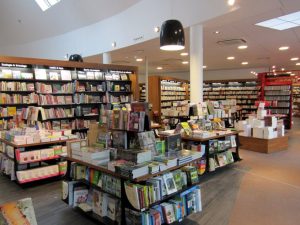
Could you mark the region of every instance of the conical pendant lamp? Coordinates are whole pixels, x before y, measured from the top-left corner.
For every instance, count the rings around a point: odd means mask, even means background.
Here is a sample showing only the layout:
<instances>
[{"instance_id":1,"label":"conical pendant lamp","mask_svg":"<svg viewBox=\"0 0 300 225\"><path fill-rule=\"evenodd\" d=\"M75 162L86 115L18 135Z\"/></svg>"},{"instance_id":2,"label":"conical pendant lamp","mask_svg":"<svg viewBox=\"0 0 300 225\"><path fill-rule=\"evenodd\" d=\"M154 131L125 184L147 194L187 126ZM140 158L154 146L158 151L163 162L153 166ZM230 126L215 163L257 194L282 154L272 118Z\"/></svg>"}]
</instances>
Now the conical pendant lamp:
<instances>
[{"instance_id":1,"label":"conical pendant lamp","mask_svg":"<svg viewBox=\"0 0 300 225\"><path fill-rule=\"evenodd\" d=\"M77 54L72 54L74 55L70 55L69 60L69 61L82 62L83 62L83 59L81 55Z\"/></svg>"},{"instance_id":2,"label":"conical pendant lamp","mask_svg":"<svg viewBox=\"0 0 300 225\"><path fill-rule=\"evenodd\" d=\"M176 20L166 20L162 25L160 33L160 48L161 50L172 51L176 51L181 50L185 48L185 43L184 30L182 25L180 21Z\"/></svg>"}]
</instances>

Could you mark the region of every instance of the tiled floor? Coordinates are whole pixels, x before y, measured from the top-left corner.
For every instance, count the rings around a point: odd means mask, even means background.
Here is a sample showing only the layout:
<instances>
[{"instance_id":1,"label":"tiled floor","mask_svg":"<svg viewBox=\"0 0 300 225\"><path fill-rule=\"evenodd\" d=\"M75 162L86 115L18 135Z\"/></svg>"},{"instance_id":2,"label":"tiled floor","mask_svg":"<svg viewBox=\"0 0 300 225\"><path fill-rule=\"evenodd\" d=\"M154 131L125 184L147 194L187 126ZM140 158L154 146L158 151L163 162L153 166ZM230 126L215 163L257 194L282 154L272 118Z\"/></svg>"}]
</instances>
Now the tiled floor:
<instances>
[{"instance_id":1,"label":"tiled floor","mask_svg":"<svg viewBox=\"0 0 300 225\"><path fill-rule=\"evenodd\" d=\"M295 118L295 125L292 131L289 132L290 138L288 151L285 151L268 155L242 150L241 155L244 160L237 164L212 175L202 186L203 213L192 215L181 223L188 225L265 225L300 225L300 219L300 120ZM60 183L56 182L35 187L23 189L9 180L5 177L0 176L0 204L6 201L8 201L32 196L39 225L89 225L94 223L68 208L60 199Z\"/></svg>"}]
</instances>

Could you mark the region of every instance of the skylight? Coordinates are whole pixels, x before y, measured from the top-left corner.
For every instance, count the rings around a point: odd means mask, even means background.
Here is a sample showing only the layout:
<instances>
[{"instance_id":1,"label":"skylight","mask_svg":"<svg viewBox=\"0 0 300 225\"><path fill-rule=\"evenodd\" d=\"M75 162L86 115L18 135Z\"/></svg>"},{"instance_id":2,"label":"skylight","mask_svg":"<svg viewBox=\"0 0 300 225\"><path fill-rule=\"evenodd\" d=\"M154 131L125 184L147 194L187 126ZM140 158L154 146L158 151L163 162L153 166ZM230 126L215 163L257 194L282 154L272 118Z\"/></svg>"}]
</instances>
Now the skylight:
<instances>
[{"instance_id":1,"label":"skylight","mask_svg":"<svg viewBox=\"0 0 300 225\"><path fill-rule=\"evenodd\" d=\"M284 30L300 26L300 11L297 12L289 14L279 17L264 21L256 24L258 26L260 26L278 30Z\"/></svg>"},{"instance_id":2,"label":"skylight","mask_svg":"<svg viewBox=\"0 0 300 225\"><path fill-rule=\"evenodd\" d=\"M36 2L42 10L43 11L45 11L59 2L61 1L59 0L35 0Z\"/></svg>"}]
</instances>

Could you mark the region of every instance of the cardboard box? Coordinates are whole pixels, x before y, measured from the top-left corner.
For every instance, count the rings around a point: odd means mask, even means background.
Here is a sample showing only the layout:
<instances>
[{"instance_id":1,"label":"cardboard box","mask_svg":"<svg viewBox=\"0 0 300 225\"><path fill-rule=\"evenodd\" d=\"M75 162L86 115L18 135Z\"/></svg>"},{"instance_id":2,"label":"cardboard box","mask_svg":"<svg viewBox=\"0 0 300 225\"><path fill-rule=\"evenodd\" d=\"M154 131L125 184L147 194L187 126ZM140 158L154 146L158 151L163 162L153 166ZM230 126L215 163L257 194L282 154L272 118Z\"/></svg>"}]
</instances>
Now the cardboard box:
<instances>
[{"instance_id":1,"label":"cardboard box","mask_svg":"<svg viewBox=\"0 0 300 225\"><path fill-rule=\"evenodd\" d=\"M263 139L264 137L264 128L259 127L255 127L254 129L253 127L253 137L258 138L259 138Z\"/></svg>"},{"instance_id":2,"label":"cardboard box","mask_svg":"<svg viewBox=\"0 0 300 225\"><path fill-rule=\"evenodd\" d=\"M285 135L285 129L284 125L280 124L282 125L278 125L276 131L277 129L277 133L278 137L286 136Z\"/></svg>"},{"instance_id":3,"label":"cardboard box","mask_svg":"<svg viewBox=\"0 0 300 225\"><path fill-rule=\"evenodd\" d=\"M257 112L257 118L260 119L264 119L265 116L267 116L267 110L262 109L258 109Z\"/></svg>"},{"instance_id":4,"label":"cardboard box","mask_svg":"<svg viewBox=\"0 0 300 225\"><path fill-rule=\"evenodd\" d=\"M273 130L275 129L271 127L265 127L264 130L264 139L270 139L277 138L277 131Z\"/></svg>"}]
</instances>

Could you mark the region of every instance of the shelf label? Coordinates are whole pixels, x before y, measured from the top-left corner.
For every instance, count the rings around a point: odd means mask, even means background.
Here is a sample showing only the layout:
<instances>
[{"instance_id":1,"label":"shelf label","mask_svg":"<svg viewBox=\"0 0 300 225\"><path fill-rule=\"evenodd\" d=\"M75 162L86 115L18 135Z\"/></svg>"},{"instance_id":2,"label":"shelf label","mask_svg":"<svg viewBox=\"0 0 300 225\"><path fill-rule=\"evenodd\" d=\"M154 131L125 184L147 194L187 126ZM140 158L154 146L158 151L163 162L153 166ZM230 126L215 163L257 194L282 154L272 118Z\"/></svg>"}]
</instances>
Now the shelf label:
<instances>
[{"instance_id":1,"label":"shelf label","mask_svg":"<svg viewBox=\"0 0 300 225\"><path fill-rule=\"evenodd\" d=\"M23 68L29 68L32 66L24 64L20 64L6 63L1 63L1 65L0 63L1 67L8 67Z\"/></svg>"},{"instance_id":2,"label":"shelf label","mask_svg":"<svg viewBox=\"0 0 300 225\"><path fill-rule=\"evenodd\" d=\"M110 73L119 73L132 74L133 72L134 71L129 71L115 70L109 70Z\"/></svg>"}]
</instances>

